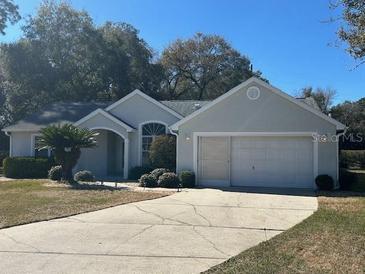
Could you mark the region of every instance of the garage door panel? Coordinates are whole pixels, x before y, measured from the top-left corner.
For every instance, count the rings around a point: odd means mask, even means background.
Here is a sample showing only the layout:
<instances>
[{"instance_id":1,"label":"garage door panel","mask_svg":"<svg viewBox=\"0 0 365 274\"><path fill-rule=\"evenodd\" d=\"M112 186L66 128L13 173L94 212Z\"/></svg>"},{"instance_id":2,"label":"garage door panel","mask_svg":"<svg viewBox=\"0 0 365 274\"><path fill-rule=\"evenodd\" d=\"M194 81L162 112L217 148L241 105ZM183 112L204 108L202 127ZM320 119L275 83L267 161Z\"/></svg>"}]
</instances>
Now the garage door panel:
<instances>
[{"instance_id":1,"label":"garage door panel","mask_svg":"<svg viewBox=\"0 0 365 274\"><path fill-rule=\"evenodd\" d=\"M232 137L231 181L232 186L255 186L278 187L296 187L311 188L313 180L313 145L310 138L302 137Z\"/></svg>"}]
</instances>

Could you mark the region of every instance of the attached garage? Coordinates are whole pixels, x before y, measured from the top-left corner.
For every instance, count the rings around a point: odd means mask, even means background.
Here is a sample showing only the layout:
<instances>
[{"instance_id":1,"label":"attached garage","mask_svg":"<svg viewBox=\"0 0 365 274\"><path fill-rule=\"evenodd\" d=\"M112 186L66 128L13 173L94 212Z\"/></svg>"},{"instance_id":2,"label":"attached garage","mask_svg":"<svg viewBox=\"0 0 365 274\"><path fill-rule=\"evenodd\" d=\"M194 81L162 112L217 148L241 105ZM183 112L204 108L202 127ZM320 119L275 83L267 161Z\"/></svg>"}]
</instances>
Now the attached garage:
<instances>
[{"instance_id":1,"label":"attached garage","mask_svg":"<svg viewBox=\"0 0 365 274\"><path fill-rule=\"evenodd\" d=\"M198 152L197 159L198 181L200 185L209 186L246 186L269 187L298 188L313 188L314 175L316 161L314 157L315 155L315 146L312 137L308 136L198 136Z\"/></svg>"}]
</instances>

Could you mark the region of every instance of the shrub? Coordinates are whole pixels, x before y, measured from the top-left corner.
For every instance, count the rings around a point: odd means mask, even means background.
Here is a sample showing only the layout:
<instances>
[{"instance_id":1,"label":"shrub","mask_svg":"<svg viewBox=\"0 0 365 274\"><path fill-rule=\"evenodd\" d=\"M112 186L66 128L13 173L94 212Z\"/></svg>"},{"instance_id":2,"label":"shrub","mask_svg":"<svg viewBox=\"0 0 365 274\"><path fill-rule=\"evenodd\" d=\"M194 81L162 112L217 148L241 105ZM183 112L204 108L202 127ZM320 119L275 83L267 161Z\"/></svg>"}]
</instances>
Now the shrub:
<instances>
[{"instance_id":1,"label":"shrub","mask_svg":"<svg viewBox=\"0 0 365 274\"><path fill-rule=\"evenodd\" d=\"M174 173L172 172L168 172L161 175L158 180L158 186L166 188L175 188L179 187L180 183L178 176Z\"/></svg>"},{"instance_id":2,"label":"shrub","mask_svg":"<svg viewBox=\"0 0 365 274\"><path fill-rule=\"evenodd\" d=\"M79 181L84 182L92 182L96 179L95 178L91 171L85 170L81 170L83 171L78 171L74 176L74 181L79 182Z\"/></svg>"},{"instance_id":3,"label":"shrub","mask_svg":"<svg viewBox=\"0 0 365 274\"><path fill-rule=\"evenodd\" d=\"M156 181L157 181L160 176L165 173L169 172L169 170L165 168L156 168L158 169L154 169L153 172L152 170L150 174L155 177Z\"/></svg>"},{"instance_id":4,"label":"shrub","mask_svg":"<svg viewBox=\"0 0 365 274\"><path fill-rule=\"evenodd\" d=\"M7 151L0 151L0 166L3 166L3 160L9 156Z\"/></svg>"},{"instance_id":5,"label":"shrub","mask_svg":"<svg viewBox=\"0 0 365 274\"><path fill-rule=\"evenodd\" d=\"M57 181L61 181L62 177L62 168L59 164L58 166L53 166L48 172L48 177L49 179Z\"/></svg>"},{"instance_id":6,"label":"shrub","mask_svg":"<svg viewBox=\"0 0 365 274\"><path fill-rule=\"evenodd\" d=\"M340 157L340 166L344 168L365 168L365 150L341 150Z\"/></svg>"},{"instance_id":7,"label":"shrub","mask_svg":"<svg viewBox=\"0 0 365 274\"><path fill-rule=\"evenodd\" d=\"M194 172L190 171L182 171L180 174L179 178L181 182L183 187L186 188L191 188L195 187L195 176Z\"/></svg>"},{"instance_id":8,"label":"shrub","mask_svg":"<svg viewBox=\"0 0 365 274\"><path fill-rule=\"evenodd\" d=\"M137 180L143 175L151 172L152 170L152 168L147 166L138 166L131 168L129 171L129 176L128 176L130 180Z\"/></svg>"},{"instance_id":9,"label":"shrub","mask_svg":"<svg viewBox=\"0 0 365 274\"><path fill-rule=\"evenodd\" d=\"M6 177L19 179L26 178L47 178L48 172L53 163L48 159L44 158L20 157L8 157L4 159L4 174Z\"/></svg>"},{"instance_id":10,"label":"shrub","mask_svg":"<svg viewBox=\"0 0 365 274\"><path fill-rule=\"evenodd\" d=\"M340 176L339 181L341 190L361 191L365 191L365 175L362 171L352 170L341 169L340 172Z\"/></svg>"},{"instance_id":11,"label":"shrub","mask_svg":"<svg viewBox=\"0 0 365 274\"><path fill-rule=\"evenodd\" d=\"M153 167L165 168L171 170L175 170L176 166L176 140L175 136L171 135L164 135L156 137L152 143L150 149L150 155L149 155L151 163Z\"/></svg>"},{"instance_id":12,"label":"shrub","mask_svg":"<svg viewBox=\"0 0 365 274\"><path fill-rule=\"evenodd\" d=\"M332 177L328 175L322 174L324 175L318 175L315 180L316 184L320 191L321 190L333 190L334 186L334 181Z\"/></svg>"},{"instance_id":13,"label":"shrub","mask_svg":"<svg viewBox=\"0 0 365 274\"><path fill-rule=\"evenodd\" d=\"M156 187L158 186L156 178L152 175L150 174L145 174L141 176L139 180L139 185L142 187L146 187L151 188Z\"/></svg>"}]
</instances>

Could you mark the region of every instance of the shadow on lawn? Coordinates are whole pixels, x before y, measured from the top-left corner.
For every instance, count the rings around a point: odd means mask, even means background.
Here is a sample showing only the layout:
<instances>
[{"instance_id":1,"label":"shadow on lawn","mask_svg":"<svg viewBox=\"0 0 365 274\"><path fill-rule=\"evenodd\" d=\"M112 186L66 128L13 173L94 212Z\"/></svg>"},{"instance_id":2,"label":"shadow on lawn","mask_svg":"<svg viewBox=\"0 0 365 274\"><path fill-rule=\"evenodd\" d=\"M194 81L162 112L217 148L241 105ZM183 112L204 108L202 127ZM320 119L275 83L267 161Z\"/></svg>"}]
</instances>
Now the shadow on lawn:
<instances>
[{"instance_id":1,"label":"shadow on lawn","mask_svg":"<svg viewBox=\"0 0 365 274\"><path fill-rule=\"evenodd\" d=\"M94 184L80 183L74 182L67 184L74 190L87 190L102 191L106 190L113 191L118 191L129 190L129 188L127 187L120 187L120 186L117 188L111 186L98 184Z\"/></svg>"}]
</instances>

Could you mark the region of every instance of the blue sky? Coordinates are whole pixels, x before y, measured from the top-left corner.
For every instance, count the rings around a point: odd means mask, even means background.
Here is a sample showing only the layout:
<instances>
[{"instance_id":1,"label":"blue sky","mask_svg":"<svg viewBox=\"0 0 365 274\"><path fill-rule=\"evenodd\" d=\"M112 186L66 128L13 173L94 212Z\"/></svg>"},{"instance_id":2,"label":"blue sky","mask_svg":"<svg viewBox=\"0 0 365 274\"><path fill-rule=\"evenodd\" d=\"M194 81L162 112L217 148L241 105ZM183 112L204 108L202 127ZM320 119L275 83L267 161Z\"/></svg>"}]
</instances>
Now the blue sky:
<instances>
[{"instance_id":1,"label":"blue sky","mask_svg":"<svg viewBox=\"0 0 365 274\"><path fill-rule=\"evenodd\" d=\"M206 0L164 0L110 0L106 1L94 0L68 0L75 8L87 10L97 24L101 24L107 20L112 21L127 22L140 30L140 36L147 41L149 45L159 52L172 41L178 38L185 38L190 37L197 32L212 34L218 34L224 37L238 50L249 57L253 63L255 69L261 70L263 74L272 84L290 94L295 94L303 87L310 85L317 87L330 87L337 90L336 103L346 100L356 100L365 96L365 65L355 69L356 63L344 50L345 45L334 46L338 41L336 35L337 23L323 23L328 19L339 14L340 10L329 10L329 0L310 0L304 1L282 0L234 0L228 1ZM14 0L19 5L22 16L35 13L40 0ZM21 36L20 24L7 28L5 36L0 36L0 41L13 41Z\"/></svg>"}]
</instances>

